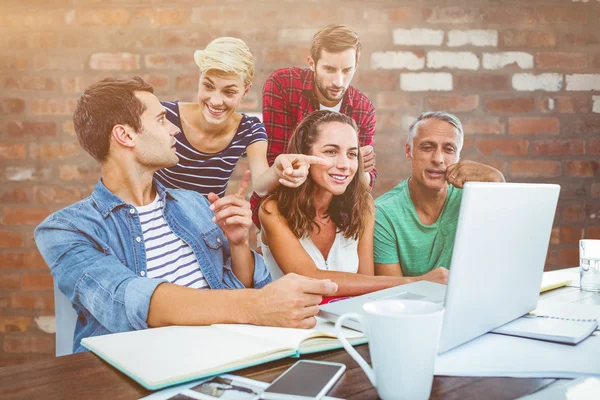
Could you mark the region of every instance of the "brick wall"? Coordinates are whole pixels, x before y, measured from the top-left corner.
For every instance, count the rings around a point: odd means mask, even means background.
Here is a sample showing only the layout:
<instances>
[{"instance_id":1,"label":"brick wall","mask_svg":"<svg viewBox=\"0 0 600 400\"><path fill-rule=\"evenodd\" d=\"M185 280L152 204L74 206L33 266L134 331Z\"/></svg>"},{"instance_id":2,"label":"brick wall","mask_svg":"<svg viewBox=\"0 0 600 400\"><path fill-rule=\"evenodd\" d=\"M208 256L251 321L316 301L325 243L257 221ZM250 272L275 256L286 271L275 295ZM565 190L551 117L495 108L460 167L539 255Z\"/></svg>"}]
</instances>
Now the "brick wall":
<instances>
[{"instance_id":1,"label":"brick wall","mask_svg":"<svg viewBox=\"0 0 600 400\"><path fill-rule=\"evenodd\" d=\"M578 264L576 243L581 237L600 238L600 2L596 0L453 0L322 1L178 0L51 0L4 0L0 6L0 337L0 366L54 355L52 279L33 242L33 227L50 213L89 194L99 175L99 167L78 147L70 120L78 94L91 83L107 75L131 76L138 73L153 84L160 99L194 100L198 75L192 57L193 52L215 37L227 35L244 38L257 58L257 77L243 108L247 112L260 112L260 91L267 75L277 67L304 65L310 38L316 29L330 22L342 22L356 28L364 42L364 52L354 84L372 98L377 108L376 152L380 174L374 194L382 194L408 175L408 165L402 153L407 125L423 110L444 109L455 113L464 121L466 136L463 158L487 162L499 168L509 181L550 182L563 185L546 269Z\"/></svg>"}]
</instances>

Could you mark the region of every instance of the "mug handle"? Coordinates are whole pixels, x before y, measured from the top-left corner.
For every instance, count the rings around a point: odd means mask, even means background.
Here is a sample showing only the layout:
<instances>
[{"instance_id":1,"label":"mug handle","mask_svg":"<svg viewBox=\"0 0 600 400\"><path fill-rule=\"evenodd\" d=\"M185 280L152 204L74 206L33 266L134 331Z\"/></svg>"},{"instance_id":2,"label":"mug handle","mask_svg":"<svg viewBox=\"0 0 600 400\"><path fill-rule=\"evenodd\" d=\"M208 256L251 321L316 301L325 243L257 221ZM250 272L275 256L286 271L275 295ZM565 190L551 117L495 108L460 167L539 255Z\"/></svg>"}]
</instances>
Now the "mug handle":
<instances>
[{"instance_id":1,"label":"mug handle","mask_svg":"<svg viewBox=\"0 0 600 400\"><path fill-rule=\"evenodd\" d=\"M375 375L373 370L367 363L349 343L343 333L342 328L342 322L346 319L350 318L355 320L360 323L360 325L364 327L363 318L362 316L356 313L346 313L338 318L335 324L336 335L342 344L344 348L349 354L358 364L363 370L367 376L374 387L376 388Z\"/></svg>"}]
</instances>

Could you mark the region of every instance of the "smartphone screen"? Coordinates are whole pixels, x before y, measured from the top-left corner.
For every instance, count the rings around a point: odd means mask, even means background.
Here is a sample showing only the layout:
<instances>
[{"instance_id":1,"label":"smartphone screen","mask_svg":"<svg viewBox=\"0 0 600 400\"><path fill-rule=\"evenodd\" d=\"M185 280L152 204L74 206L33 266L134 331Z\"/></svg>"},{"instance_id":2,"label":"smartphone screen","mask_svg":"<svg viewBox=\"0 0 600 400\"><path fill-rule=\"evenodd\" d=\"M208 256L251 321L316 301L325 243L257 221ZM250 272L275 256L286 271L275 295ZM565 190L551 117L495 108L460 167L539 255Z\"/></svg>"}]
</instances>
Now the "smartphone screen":
<instances>
[{"instance_id":1,"label":"smartphone screen","mask_svg":"<svg viewBox=\"0 0 600 400\"><path fill-rule=\"evenodd\" d=\"M331 380L344 366L332 364L323 364L316 362L299 361L282 375L270 386L265 390L264 394L274 393L310 397L316 397L322 390Z\"/></svg>"}]
</instances>

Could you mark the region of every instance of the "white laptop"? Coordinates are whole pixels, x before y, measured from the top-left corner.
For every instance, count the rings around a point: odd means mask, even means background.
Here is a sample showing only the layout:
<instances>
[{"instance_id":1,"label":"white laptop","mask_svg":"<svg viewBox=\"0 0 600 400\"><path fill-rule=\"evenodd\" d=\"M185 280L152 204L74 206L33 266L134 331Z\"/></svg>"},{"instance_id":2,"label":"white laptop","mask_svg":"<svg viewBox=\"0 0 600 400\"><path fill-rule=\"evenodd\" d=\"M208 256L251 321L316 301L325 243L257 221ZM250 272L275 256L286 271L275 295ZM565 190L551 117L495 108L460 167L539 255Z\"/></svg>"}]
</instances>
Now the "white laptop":
<instances>
[{"instance_id":1,"label":"white laptop","mask_svg":"<svg viewBox=\"0 0 600 400\"><path fill-rule=\"evenodd\" d=\"M468 182L464 188L447 286L426 281L420 281L320 306L319 316L332 321L346 312L362 313L362 305L369 301L394 298L403 299L418 299L446 304L439 351L442 353L490 331L535 309L537 302L555 213L561 186L549 184L500 183L478 183ZM360 330L360 324L348 319L346 327Z\"/></svg>"}]
</instances>

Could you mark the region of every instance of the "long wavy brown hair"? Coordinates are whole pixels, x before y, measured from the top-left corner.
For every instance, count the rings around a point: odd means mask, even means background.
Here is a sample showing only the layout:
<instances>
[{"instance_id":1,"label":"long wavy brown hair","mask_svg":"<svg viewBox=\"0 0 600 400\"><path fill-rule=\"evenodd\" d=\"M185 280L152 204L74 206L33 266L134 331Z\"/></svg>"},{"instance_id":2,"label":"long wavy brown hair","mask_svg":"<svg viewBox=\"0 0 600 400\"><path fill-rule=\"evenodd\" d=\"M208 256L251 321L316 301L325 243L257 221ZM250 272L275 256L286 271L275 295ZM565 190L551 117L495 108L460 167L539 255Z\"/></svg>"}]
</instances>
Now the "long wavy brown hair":
<instances>
[{"instance_id":1,"label":"long wavy brown hair","mask_svg":"<svg viewBox=\"0 0 600 400\"><path fill-rule=\"evenodd\" d=\"M359 240L365 228L365 216L372 212L368 202L370 196L367 184L362 178L364 174L362 154L358 150L358 170L343 194L334 196L327 210L327 214L335 224L338 232L342 232L344 237ZM268 196L262 204L262 209L268 213L265 207L266 202L270 200L276 200L278 211L287 221L290 228L297 238L309 237L315 227L320 231L320 228L316 222L316 210L312 200L316 186L310 175L299 188L289 188L282 185ZM353 119L343 114L326 110L319 110L310 114L299 124L290 140L287 152L291 154L300 154L311 155L313 146L325 125L332 122L338 122L350 125L357 132L357 126Z\"/></svg>"}]
</instances>

